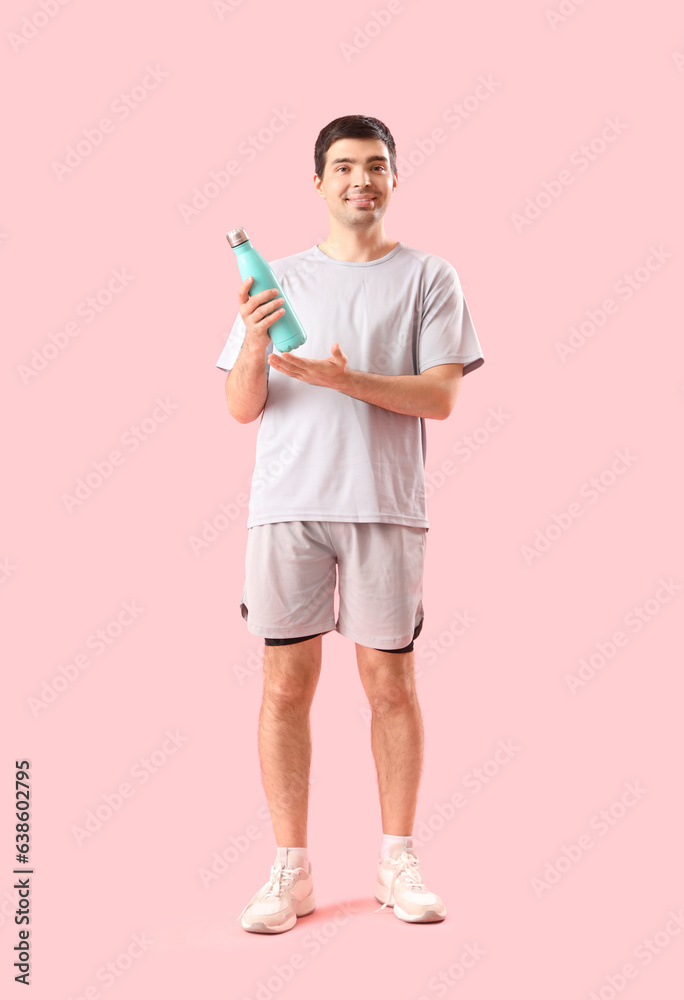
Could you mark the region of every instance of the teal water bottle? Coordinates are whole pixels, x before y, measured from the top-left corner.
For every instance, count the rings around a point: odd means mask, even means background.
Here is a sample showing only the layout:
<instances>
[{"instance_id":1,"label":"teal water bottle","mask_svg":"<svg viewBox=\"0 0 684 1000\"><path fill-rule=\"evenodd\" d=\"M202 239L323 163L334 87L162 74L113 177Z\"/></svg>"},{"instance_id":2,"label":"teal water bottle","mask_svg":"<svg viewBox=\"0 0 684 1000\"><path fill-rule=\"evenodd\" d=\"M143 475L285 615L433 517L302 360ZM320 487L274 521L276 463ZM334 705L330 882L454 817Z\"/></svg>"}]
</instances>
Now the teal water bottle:
<instances>
[{"instance_id":1,"label":"teal water bottle","mask_svg":"<svg viewBox=\"0 0 684 1000\"><path fill-rule=\"evenodd\" d=\"M236 254L241 278L253 277L250 294L255 294L270 288L277 288L279 297L283 297L284 315L268 328L269 335L275 347L282 352L291 351L305 343L307 339L306 334L289 300L268 263L260 253L254 249L244 229L239 227L230 231L226 237Z\"/></svg>"}]
</instances>

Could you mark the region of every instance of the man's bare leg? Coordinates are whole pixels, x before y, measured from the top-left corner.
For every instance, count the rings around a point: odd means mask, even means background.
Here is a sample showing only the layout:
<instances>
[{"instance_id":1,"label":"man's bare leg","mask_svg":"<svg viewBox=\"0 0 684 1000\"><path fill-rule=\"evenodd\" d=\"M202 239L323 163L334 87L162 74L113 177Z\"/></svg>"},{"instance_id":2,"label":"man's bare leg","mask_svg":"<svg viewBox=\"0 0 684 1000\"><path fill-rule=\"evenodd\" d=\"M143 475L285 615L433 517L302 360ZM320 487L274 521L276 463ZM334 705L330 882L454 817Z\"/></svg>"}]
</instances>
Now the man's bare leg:
<instances>
[{"instance_id":1,"label":"man's bare leg","mask_svg":"<svg viewBox=\"0 0 684 1000\"><path fill-rule=\"evenodd\" d=\"M264 661L264 689L259 721L258 743L262 780L268 803L277 846L307 847L307 832L309 781L312 751L310 721L310 709L320 675L322 656L322 635L305 641L281 646L265 646Z\"/></svg>"},{"instance_id":2,"label":"man's bare leg","mask_svg":"<svg viewBox=\"0 0 684 1000\"><path fill-rule=\"evenodd\" d=\"M359 674L371 708L371 744L377 770L383 833L398 836L412 836L423 763L424 734L422 717L415 687L414 653L389 653L356 644Z\"/></svg>"}]
</instances>

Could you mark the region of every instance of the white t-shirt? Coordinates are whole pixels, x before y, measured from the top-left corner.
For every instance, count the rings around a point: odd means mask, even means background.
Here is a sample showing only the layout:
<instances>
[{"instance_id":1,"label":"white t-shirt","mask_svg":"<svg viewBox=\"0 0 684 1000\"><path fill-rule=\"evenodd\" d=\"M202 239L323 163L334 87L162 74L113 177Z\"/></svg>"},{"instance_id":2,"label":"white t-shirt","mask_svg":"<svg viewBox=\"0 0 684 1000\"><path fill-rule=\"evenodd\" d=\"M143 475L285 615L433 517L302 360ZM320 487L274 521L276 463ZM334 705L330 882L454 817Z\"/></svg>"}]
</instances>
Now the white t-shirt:
<instances>
[{"instance_id":1,"label":"white t-shirt","mask_svg":"<svg viewBox=\"0 0 684 1000\"><path fill-rule=\"evenodd\" d=\"M260 419L247 527L289 520L387 522L428 528L425 489L426 432L424 418L396 413L329 388L306 383L267 366L268 397ZM399 244L384 257L363 263L334 260L316 246L297 254L269 262L307 334L307 342L291 353L320 360L330 357L332 344L338 342L352 370L388 375L415 375L437 365L462 362L464 375L485 363L456 271L450 263L435 255ZM233 367L244 340L245 326L239 313L216 366L227 372ZM264 357L275 348L269 343Z\"/></svg>"}]
</instances>

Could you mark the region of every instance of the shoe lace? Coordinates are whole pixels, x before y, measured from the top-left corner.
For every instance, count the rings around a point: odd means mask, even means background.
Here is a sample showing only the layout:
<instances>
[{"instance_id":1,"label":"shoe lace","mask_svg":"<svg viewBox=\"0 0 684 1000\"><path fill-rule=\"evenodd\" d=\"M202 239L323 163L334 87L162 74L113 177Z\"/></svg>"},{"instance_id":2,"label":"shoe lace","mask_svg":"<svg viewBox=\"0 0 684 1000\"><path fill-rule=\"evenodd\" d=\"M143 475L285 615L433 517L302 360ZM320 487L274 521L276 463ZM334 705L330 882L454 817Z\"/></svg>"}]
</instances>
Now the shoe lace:
<instances>
[{"instance_id":1,"label":"shoe lace","mask_svg":"<svg viewBox=\"0 0 684 1000\"><path fill-rule=\"evenodd\" d=\"M388 857L386 860L394 870L394 872L389 892L389 899L392 899L395 885L399 876L403 876L402 880L409 889L421 889L427 892L427 887L423 881L420 874L418 858L404 850L401 855L397 858ZM388 902L384 903L373 912L378 912L388 906Z\"/></svg>"},{"instance_id":2,"label":"shoe lace","mask_svg":"<svg viewBox=\"0 0 684 1000\"><path fill-rule=\"evenodd\" d=\"M246 910L256 902L270 897L276 898L280 895L282 890L288 890L292 885L294 880L296 869L290 868L281 863L274 863L271 868L269 881L260 889L256 893L246 905L238 916L237 920L240 921Z\"/></svg>"}]
</instances>

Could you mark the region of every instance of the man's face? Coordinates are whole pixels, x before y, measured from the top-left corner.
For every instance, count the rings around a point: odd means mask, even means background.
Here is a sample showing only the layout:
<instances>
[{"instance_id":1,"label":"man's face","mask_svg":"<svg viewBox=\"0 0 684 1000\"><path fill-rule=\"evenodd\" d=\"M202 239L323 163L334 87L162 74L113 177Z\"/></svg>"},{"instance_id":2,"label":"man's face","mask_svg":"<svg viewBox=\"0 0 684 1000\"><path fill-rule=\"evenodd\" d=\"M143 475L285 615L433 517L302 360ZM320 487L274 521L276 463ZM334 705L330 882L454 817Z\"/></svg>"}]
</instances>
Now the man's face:
<instances>
[{"instance_id":1,"label":"man's face","mask_svg":"<svg viewBox=\"0 0 684 1000\"><path fill-rule=\"evenodd\" d=\"M389 152L385 143L380 140L344 138L336 141L328 149L322 179L314 175L314 187L326 200L330 213L343 225L349 227L370 228L381 219L387 208L392 194L397 185L397 177L392 175L389 160Z\"/></svg>"}]
</instances>

